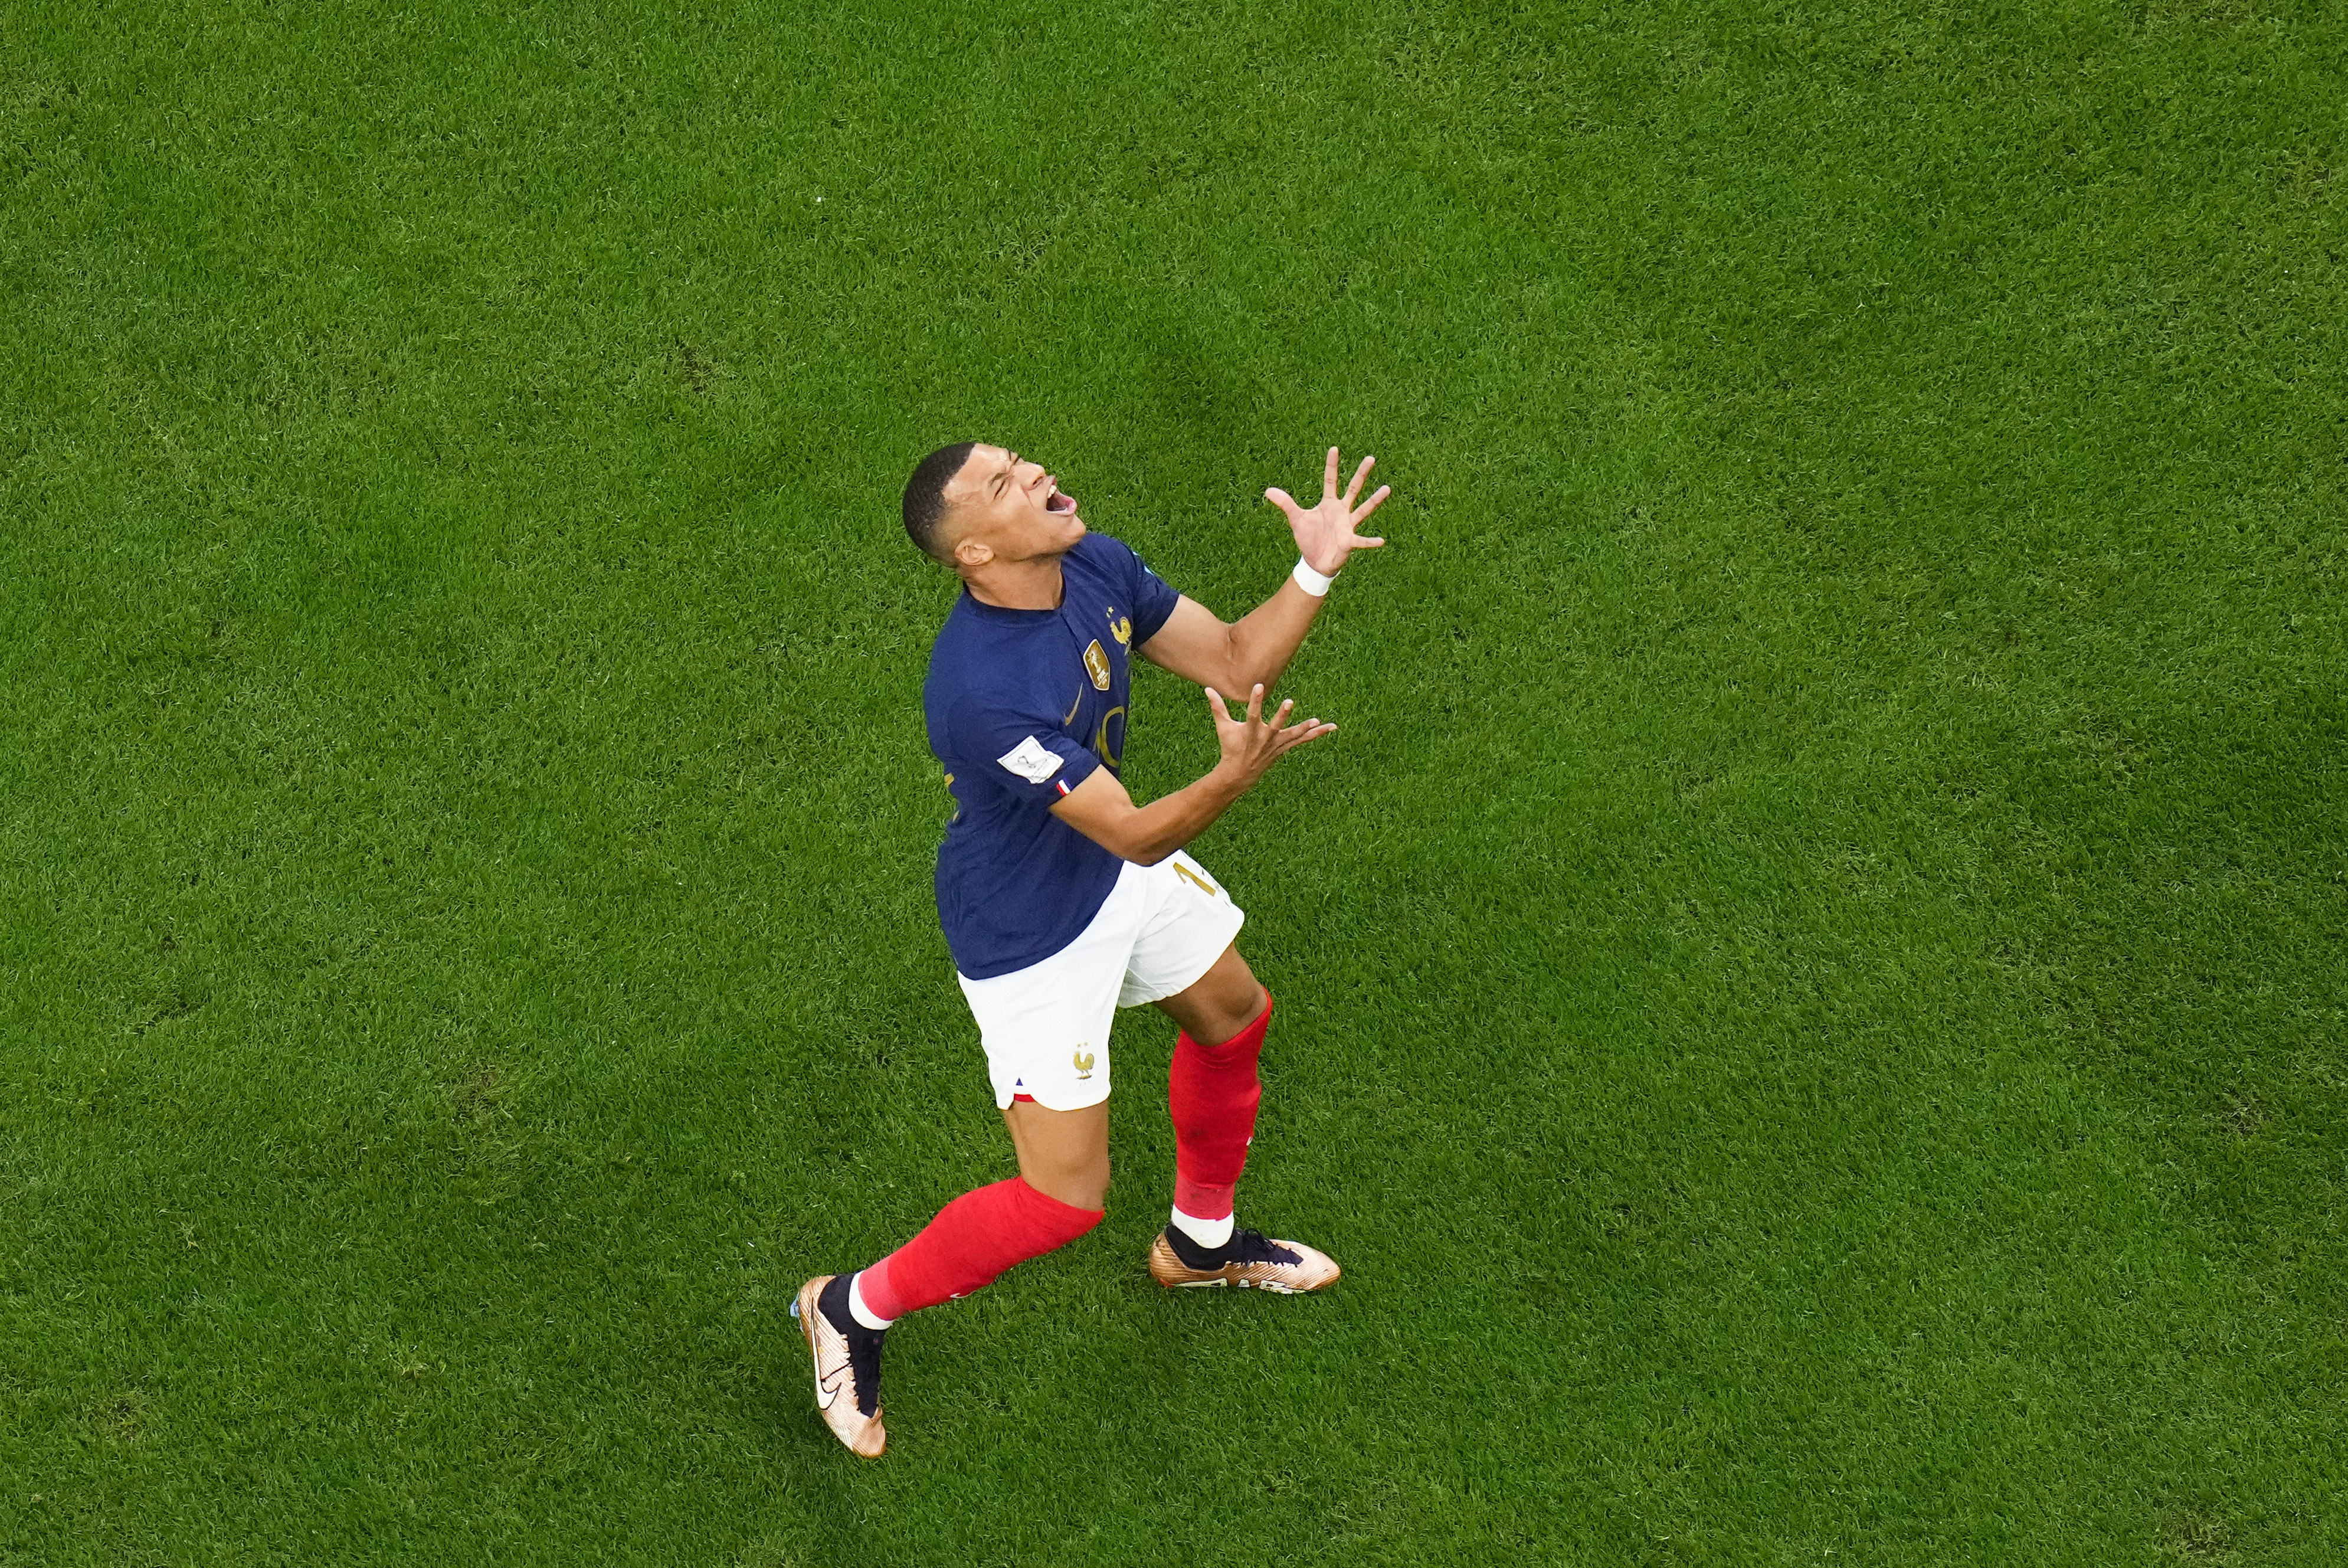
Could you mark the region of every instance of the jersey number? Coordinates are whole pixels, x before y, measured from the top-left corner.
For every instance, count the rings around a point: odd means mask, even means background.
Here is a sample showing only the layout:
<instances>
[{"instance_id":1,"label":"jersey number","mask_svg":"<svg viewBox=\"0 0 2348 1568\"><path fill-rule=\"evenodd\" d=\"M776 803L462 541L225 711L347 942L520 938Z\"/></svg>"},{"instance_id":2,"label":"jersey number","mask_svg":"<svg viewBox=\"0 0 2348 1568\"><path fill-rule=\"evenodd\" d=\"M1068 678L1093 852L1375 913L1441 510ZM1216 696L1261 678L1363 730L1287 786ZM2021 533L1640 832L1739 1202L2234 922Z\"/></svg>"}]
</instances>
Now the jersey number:
<instances>
[{"instance_id":1,"label":"jersey number","mask_svg":"<svg viewBox=\"0 0 2348 1568\"><path fill-rule=\"evenodd\" d=\"M1112 720L1125 714L1127 709L1121 705L1110 708L1103 717L1097 728L1093 748L1113 769L1121 768L1121 756L1109 750L1109 727Z\"/></svg>"}]
</instances>

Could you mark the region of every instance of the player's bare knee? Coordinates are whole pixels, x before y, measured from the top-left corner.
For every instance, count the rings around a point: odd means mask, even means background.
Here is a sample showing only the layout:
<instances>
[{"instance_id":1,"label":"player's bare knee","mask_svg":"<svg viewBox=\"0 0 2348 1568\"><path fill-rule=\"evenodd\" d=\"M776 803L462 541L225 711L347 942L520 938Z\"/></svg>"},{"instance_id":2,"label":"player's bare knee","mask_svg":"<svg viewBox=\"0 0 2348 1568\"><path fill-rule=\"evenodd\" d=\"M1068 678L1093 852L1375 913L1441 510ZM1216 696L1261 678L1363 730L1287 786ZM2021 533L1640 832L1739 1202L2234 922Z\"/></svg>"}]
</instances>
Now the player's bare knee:
<instances>
[{"instance_id":1,"label":"player's bare knee","mask_svg":"<svg viewBox=\"0 0 2348 1568\"><path fill-rule=\"evenodd\" d=\"M1268 994L1242 966L1232 982L1220 988L1214 1000L1215 1013L1211 1030L1212 1038L1201 1038L1200 1044L1220 1045L1239 1035L1261 1015L1269 999Z\"/></svg>"},{"instance_id":2,"label":"player's bare knee","mask_svg":"<svg viewBox=\"0 0 2348 1568\"><path fill-rule=\"evenodd\" d=\"M1261 1016L1270 998L1233 944L1188 989L1158 1005L1200 1044L1213 1047L1232 1038Z\"/></svg>"},{"instance_id":3,"label":"player's bare knee","mask_svg":"<svg viewBox=\"0 0 2348 1568\"><path fill-rule=\"evenodd\" d=\"M1111 1171L1106 1157L1096 1162L1069 1168L1053 1173L1046 1182L1030 1181L1030 1185L1062 1202L1079 1209L1097 1211L1105 1209L1107 1193L1111 1183Z\"/></svg>"}]
</instances>

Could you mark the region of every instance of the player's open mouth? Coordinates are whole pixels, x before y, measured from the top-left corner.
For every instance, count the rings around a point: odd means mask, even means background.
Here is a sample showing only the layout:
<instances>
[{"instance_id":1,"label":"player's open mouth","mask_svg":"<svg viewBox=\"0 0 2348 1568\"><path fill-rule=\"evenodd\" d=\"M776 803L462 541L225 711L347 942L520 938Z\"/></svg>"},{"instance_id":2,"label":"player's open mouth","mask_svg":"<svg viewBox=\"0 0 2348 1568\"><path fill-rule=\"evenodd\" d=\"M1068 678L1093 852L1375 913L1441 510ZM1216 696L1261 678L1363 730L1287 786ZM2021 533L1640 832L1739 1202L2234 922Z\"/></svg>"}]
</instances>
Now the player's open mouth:
<instances>
[{"instance_id":1,"label":"player's open mouth","mask_svg":"<svg viewBox=\"0 0 2348 1568\"><path fill-rule=\"evenodd\" d=\"M1076 498L1061 491L1056 483L1046 502L1046 510L1054 513L1065 515L1074 513L1078 506Z\"/></svg>"}]
</instances>

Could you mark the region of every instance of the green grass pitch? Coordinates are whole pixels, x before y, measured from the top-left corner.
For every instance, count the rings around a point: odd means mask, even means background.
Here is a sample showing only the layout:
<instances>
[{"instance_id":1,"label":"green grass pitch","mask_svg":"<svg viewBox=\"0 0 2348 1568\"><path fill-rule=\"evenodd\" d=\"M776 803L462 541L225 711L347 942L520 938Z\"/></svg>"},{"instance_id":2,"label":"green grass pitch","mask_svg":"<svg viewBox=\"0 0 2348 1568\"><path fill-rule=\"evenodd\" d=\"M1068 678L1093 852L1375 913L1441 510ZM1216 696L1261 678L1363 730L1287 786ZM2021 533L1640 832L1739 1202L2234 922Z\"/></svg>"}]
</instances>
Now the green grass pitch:
<instances>
[{"instance_id":1,"label":"green grass pitch","mask_svg":"<svg viewBox=\"0 0 2348 1568\"><path fill-rule=\"evenodd\" d=\"M2156 0L2049 5L1424 3L798 7L23 0L0 14L0 1565L877 1563L2334 1564L2348 1559L2348 15L2335 0ZM1328 1247L1349 1274L1328 1299L1166 1298L1141 1268L1172 1179L1160 1018L1124 1019L1110 1219L1087 1239L893 1336L886 1461L854 1463L819 1426L786 1305L801 1277L867 1261L1010 1162L932 908L928 868L945 810L917 695L952 584L904 544L894 498L922 451L978 435L1045 457L1102 528L1226 614L1267 595L1293 558L1264 485L1307 486L1327 443L1375 453L1397 492L1286 687L1342 733L1290 760L1195 847L1251 913L1244 946L1282 1003L1243 1215ZM1213 755L1201 699L1152 672L1137 689L1136 794L1176 788Z\"/></svg>"}]
</instances>

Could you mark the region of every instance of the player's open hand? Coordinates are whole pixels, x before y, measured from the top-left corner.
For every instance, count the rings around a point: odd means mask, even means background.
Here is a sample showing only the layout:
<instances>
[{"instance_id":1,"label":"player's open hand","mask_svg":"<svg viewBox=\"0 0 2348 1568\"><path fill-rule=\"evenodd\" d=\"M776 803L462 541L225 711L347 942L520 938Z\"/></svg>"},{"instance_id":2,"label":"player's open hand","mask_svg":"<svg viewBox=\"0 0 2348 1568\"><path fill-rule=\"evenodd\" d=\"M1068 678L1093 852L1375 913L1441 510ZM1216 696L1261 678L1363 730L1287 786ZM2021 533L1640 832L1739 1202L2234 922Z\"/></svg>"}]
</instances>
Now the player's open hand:
<instances>
[{"instance_id":1,"label":"player's open hand","mask_svg":"<svg viewBox=\"0 0 2348 1568\"><path fill-rule=\"evenodd\" d=\"M1242 718L1233 718L1221 696L1210 686L1204 689L1217 729L1221 756L1220 766L1238 773L1250 784L1261 777L1279 758L1298 746L1335 731L1336 725L1312 718L1291 724L1287 721L1295 703L1285 699L1268 720L1263 715L1265 687L1260 683L1253 687Z\"/></svg>"},{"instance_id":2,"label":"player's open hand","mask_svg":"<svg viewBox=\"0 0 2348 1568\"><path fill-rule=\"evenodd\" d=\"M1323 498L1311 510L1300 506L1283 489L1267 489L1266 499L1282 511L1288 520L1302 556L1315 572L1333 576L1344 566L1353 550L1380 548L1385 542L1383 537L1362 537L1357 526L1369 517L1391 493L1391 487L1382 485L1357 509L1354 503L1376 459L1365 456L1341 497L1338 490L1340 449L1333 446L1327 453Z\"/></svg>"}]
</instances>

